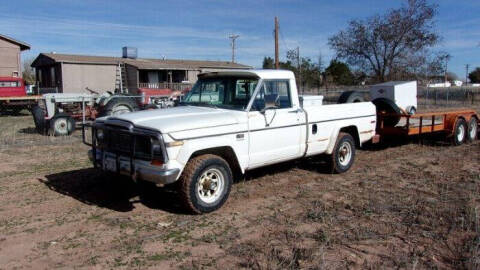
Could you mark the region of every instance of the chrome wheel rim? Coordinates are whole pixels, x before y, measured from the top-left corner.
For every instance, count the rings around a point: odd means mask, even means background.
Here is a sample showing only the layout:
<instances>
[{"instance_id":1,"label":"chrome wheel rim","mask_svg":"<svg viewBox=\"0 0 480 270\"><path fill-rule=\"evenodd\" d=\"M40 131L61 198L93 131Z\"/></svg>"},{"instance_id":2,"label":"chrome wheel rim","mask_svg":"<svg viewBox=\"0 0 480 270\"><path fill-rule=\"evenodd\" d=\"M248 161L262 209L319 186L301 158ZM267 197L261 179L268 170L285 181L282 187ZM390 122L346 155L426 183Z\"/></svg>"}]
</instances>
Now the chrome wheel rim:
<instances>
[{"instance_id":1,"label":"chrome wheel rim","mask_svg":"<svg viewBox=\"0 0 480 270\"><path fill-rule=\"evenodd\" d=\"M58 118L60 119L55 120L54 126L55 130L56 131L61 134L65 134L68 133L68 123L67 119L63 118Z\"/></svg>"},{"instance_id":2,"label":"chrome wheel rim","mask_svg":"<svg viewBox=\"0 0 480 270\"><path fill-rule=\"evenodd\" d=\"M472 120L470 125L470 129L469 136L470 134L470 139L475 139L477 135L478 124L477 121L473 120Z\"/></svg>"},{"instance_id":3,"label":"chrome wheel rim","mask_svg":"<svg viewBox=\"0 0 480 270\"><path fill-rule=\"evenodd\" d=\"M202 173L198 181L197 186L197 192L199 197L203 202L208 203L212 203L216 201L222 195L225 184L225 179L222 172L215 168L210 168Z\"/></svg>"},{"instance_id":4,"label":"chrome wheel rim","mask_svg":"<svg viewBox=\"0 0 480 270\"><path fill-rule=\"evenodd\" d=\"M459 126L457 130L457 139L460 143L461 142L464 140L465 134L465 126L463 125L459 125Z\"/></svg>"},{"instance_id":5,"label":"chrome wheel rim","mask_svg":"<svg viewBox=\"0 0 480 270\"><path fill-rule=\"evenodd\" d=\"M118 115L131 112L130 108L128 106L124 105L117 105L119 106L115 106L112 111L112 115Z\"/></svg>"},{"instance_id":6,"label":"chrome wheel rim","mask_svg":"<svg viewBox=\"0 0 480 270\"><path fill-rule=\"evenodd\" d=\"M349 164L352 157L352 145L348 142L343 142L339 149L338 155L339 157L339 162L342 166L346 166Z\"/></svg>"}]
</instances>

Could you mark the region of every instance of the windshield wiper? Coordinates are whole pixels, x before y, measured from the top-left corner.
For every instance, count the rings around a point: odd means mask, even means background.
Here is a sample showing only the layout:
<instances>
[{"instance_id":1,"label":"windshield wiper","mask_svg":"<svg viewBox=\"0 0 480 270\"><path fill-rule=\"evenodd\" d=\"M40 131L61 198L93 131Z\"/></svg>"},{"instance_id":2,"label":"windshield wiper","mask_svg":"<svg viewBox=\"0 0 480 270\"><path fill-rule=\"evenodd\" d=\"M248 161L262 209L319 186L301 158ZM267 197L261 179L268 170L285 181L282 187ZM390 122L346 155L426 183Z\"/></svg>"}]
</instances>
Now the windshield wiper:
<instances>
[{"instance_id":1,"label":"windshield wiper","mask_svg":"<svg viewBox=\"0 0 480 270\"><path fill-rule=\"evenodd\" d=\"M208 103L202 102L183 102L179 103L179 105L188 106L193 106L206 107L219 108L216 105Z\"/></svg>"}]
</instances>

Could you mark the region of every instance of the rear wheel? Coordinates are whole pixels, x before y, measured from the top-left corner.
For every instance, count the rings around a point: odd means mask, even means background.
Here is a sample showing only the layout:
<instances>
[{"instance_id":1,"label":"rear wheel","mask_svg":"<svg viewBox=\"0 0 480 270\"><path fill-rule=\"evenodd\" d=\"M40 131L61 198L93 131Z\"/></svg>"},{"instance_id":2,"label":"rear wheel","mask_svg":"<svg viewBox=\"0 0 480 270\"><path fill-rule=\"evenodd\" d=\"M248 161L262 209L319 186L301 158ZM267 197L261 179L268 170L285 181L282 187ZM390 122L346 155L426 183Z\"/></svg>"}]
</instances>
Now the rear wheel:
<instances>
[{"instance_id":1,"label":"rear wheel","mask_svg":"<svg viewBox=\"0 0 480 270\"><path fill-rule=\"evenodd\" d=\"M468 131L467 125L465 120L461 118L459 118L456 122L455 124L453 137L452 140L453 145L457 145L456 146L463 144L465 142L467 135L467 129Z\"/></svg>"},{"instance_id":2,"label":"rear wheel","mask_svg":"<svg viewBox=\"0 0 480 270\"><path fill-rule=\"evenodd\" d=\"M331 156L331 166L332 172L339 173L343 173L349 170L354 163L355 155L355 145L354 138L350 134L346 133L340 132L337 139L333 152Z\"/></svg>"},{"instance_id":3,"label":"rear wheel","mask_svg":"<svg viewBox=\"0 0 480 270\"><path fill-rule=\"evenodd\" d=\"M36 129L39 134L45 135L47 130L47 123L45 119L45 113L43 109L37 105L33 107L31 111Z\"/></svg>"},{"instance_id":4,"label":"rear wheel","mask_svg":"<svg viewBox=\"0 0 480 270\"><path fill-rule=\"evenodd\" d=\"M477 138L478 134L478 120L474 117L472 117L469 122L468 126L468 130L467 139L469 141L473 141Z\"/></svg>"},{"instance_id":5,"label":"rear wheel","mask_svg":"<svg viewBox=\"0 0 480 270\"><path fill-rule=\"evenodd\" d=\"M233 180L232 173L228 164L224 159L214 155L206 154L191 159L187 164L181 177L179 185L181 198L187 210L197 214L212 212L222 206L228 198Z\"/></svg>"},{"instance_id":6,"label":"rear wheel","mask_svg":"<svg viewBox=\"0 0 480 270\"><path fill-rule=\"evenodd\" d=\"M50 127L51 133L55 136L65 136L69 135L74 132L75 128L75 120L69 116L67 115L58 115L53 117L50 121Z\"/></svg>"},{"instance_id":7,"label":"rear wheel","mask_svg":"<svg viewBox=\"0 0 480 270\"><path fill-rule=\"evenodd\" d=\"M111 99L104 107L100 115L103 116L110 116L119 115L135 111L138 111L139 109L137 102L132 98L128 97L117 97L115 96L111 98Z\"/></svg>"}]
</instances>

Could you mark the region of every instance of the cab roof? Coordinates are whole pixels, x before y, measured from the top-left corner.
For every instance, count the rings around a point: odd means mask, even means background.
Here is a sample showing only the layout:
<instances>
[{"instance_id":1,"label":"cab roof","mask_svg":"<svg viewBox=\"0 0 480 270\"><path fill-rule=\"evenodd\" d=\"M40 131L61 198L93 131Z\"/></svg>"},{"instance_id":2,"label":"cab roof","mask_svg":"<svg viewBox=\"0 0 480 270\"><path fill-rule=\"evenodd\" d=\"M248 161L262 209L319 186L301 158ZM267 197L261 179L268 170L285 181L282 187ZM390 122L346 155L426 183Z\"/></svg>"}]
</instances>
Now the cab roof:
<instances>
[{"instance_id":1,"label":"cab roof","mask_svg":"<svg viewBox=\"0 0 480 270\"><path fill-rule=\"evenodd\" d=\"M259 79L294 79L295 77L293 72L288 70L282 70L260 69L256 69L252 70L226 70L210 72L203 73L199 74L199 77L223 76L236 76L255 77Z\"/></svg>"}]
</instances>

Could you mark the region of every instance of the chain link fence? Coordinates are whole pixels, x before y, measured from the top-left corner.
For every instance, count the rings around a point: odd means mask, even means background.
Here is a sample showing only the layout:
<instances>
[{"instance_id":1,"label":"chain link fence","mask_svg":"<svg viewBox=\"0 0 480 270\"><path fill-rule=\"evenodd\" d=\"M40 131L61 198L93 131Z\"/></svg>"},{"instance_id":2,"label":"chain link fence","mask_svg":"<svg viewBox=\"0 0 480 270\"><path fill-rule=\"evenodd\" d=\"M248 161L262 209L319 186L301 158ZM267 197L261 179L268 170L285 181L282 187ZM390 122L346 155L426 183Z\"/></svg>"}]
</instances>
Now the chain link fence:
<instances>
[{"instance_id":1,"label":"chain link fence","mask_svg":"<svg viewBox=\"0 0 480 270\"><path fill-rule=\"evenodd\" d=\"M16 101L6 99L0 100L0 149L12 147L27 147L39 144L46 145L81 143L82 139L81 127L83 123L91 121L104 115L124 113L133 110L143 110L170 107L176 105L181 97L174 99L170 96L148 96L142 95L134 96L118 95L110 97L102 97L98 95L78 94L79 95L56 96L26 97ZM419 111L448 108L455 108L464 107L480 110L480 88L463 87L439 88L433 88L419 87L418 92L418 103ZM302 93L306 95L324 95L324 104L337 104L340 95L346 91L357 91L363 94L365 100L370 100L369 93L369 86L358 86L356 87L343 87L311 89ZM70 123L63 121L54 122L53 118L64 115L74 120L74 126L77 131L68 132L69 136L53 136L52 130L57 122L59 126ZM39 128L38 117L45 118L44 126ZM40 107L43 115L33 109L36 105Z\"/></svg>"}]
</instances>

